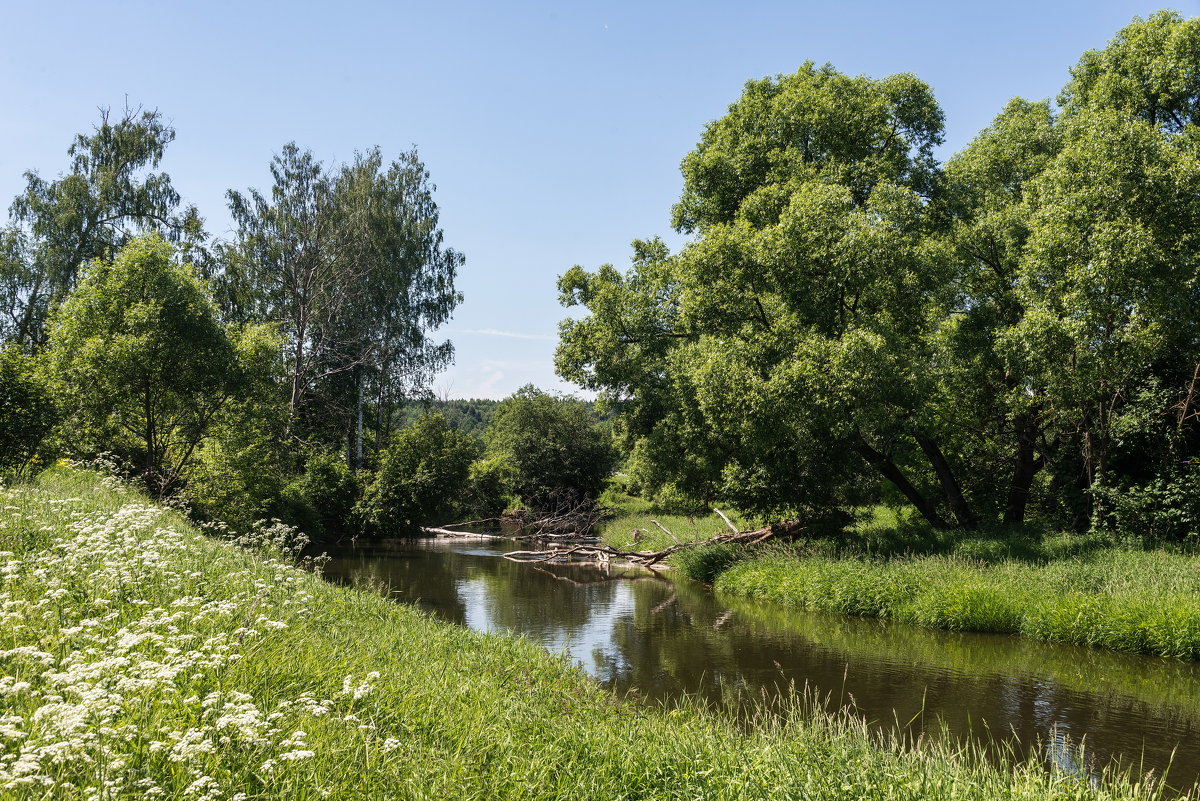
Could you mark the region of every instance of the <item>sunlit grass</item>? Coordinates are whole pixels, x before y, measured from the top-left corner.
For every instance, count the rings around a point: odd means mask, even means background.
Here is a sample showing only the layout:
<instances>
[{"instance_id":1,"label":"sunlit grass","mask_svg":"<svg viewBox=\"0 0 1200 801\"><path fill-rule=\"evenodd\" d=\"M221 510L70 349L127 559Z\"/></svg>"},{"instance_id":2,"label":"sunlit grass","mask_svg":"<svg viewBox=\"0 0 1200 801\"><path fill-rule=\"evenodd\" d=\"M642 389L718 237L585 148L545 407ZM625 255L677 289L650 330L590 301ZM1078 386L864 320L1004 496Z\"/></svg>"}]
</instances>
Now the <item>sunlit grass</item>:
<instances>
[{"instance_id":1,"label":"sunlit grass","mask_svg":"<svg viewBox=\"0 0 1200 801\"><path fill-rule=\"evenodd\" d=\"M752 549L722 545L683 550L671 557L671 564L689 578L714 584L718 590L807 609L890 619L939 629L1020 634L1046 640L1192 660L1200 659L1200 556L1117 544L1104 536L1045 531L1033 527L985 529L973 532L935 530L907 513L881 506L859 510L857 523L840 535ZM717 514L693 517L659 514L646 501L613 493L620 514L606 523L601 535L612 546L652 550L666 547L674 541L652 523L656 518L682 542L700 541L729 530ZM738 527L749 528L752 521L727 511ZM634 543L630 532L634 527L647 532Z\"/></svg>"},{"instance_id":2,"label":"sunlit grass","mask_svg":"<svg viewBox=\"0 0 1200 801\"><path fill-rule=\"evenodd\" d=\"M1150 789L1045 770L1030 761L999 770L974 751L935 743L913 749L869 734L863 723L795 708L761 719L753 730L687 705L669 710L622 704L577 670L525 640L477 633L437 621L374 594L334 586L265 552L253 553L204 537L178 516L94 475L58 468L33 485L0 491L0 796L6 799L387 799L1006 798L1039 799L1147 797Z\"/></svg>"},{"instance_id":3,"label":"sunlit grass","mask_svg":"<svg viewBox=\"0 0 1200 801\"><path fill-rule=\"evenodd\" d=\"M714 579L719 590L809 609L878 617L942 629L1019 634L1055 641L1192 660L1200 658L1200 562L1194 557L1161 552L1104 548L1078 556L1042 562L1005 558L994 561L949 555L878 558L832 557L780 550L740 560Z\"/></svg>"}]
</instances>

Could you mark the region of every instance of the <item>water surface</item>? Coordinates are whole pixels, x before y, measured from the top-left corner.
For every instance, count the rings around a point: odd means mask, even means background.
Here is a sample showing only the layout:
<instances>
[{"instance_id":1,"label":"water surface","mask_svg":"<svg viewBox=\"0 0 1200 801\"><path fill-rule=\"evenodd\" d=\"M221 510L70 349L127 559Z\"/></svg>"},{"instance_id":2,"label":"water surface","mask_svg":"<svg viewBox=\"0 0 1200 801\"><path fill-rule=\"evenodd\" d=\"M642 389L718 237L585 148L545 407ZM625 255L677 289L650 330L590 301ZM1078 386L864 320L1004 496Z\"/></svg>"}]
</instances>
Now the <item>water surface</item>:
<instances>
[{"instance_id":1,"label":"water surface","mask_svg":"<svg viewBox=\"0 0 1200 801\"><path fill-rule=\"evenodd\" d=\"M943 726L953 734L987 740L1014 737L1024 748L1038 748L1046 759L1066 768L1095 770L1114 761L1141 772L1169 770L1170 785L1190 786L1200 775L1200 665L1040 642L1018 637L942 632L896 623L795 610L713 593L701 584L657 577L638 570L579 565L518 564L501 558L511 543L454 539L388 540L335 551L325 573L337 581L369 581L441 618L483 632L514 632L570 659L617 693L668 703L686 694L715 704L755 702L809 689L879 725L905 725L911 735L939 736ZM1081 767L1077 758L1081 741L1087 754Z\"/></svg>"}]
</instances>

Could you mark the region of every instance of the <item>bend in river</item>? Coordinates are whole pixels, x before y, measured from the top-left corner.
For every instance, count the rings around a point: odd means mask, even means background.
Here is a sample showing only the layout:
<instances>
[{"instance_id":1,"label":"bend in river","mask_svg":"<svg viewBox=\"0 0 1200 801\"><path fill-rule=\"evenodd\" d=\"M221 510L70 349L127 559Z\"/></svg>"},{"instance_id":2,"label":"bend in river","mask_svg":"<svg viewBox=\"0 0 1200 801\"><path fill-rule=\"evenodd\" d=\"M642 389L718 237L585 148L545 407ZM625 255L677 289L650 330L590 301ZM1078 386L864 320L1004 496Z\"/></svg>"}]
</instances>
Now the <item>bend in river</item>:
<instances>
[{"instance_id":1,"label":"bend in river","mask_svg":"<svg viewBox=\"0 0 1200 801\"><path fill-rule=\"evenodd\" d=\"M1072 770L1097 768L1115 761L1141 771L1169 772L1169 785L1189 786L1200 777L1200 665L1044 643L1018 637L933 631L902 624L789 609L713 593L701 584L646 575L640 571L582 565L522 565L499 558L512 543L453 539L382 541L333 552L325 575L339 582L368 582L388 588L396 599L415 603L439 617L481 631L507 631L520 634L577 663L615 692L668 703L687 694L718 705L780 699L805 688L882 725L906 724L910 735L950 733L984 740L1016 737L1022 748L1039 747L1047 760ZM1077 764L1079 742L1086 744L1087 766Z\"/></svg>"}]
</instances>

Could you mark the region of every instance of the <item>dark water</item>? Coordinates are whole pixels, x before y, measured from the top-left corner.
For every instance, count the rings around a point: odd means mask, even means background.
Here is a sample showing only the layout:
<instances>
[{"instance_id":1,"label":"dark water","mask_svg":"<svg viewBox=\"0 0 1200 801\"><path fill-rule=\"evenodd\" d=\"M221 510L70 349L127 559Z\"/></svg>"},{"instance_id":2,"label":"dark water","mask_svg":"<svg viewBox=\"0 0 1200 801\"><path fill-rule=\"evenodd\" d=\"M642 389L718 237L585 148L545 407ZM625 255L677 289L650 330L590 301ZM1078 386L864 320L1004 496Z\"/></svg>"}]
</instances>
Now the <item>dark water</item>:
<instances>
[{"instance_id":1,"label":"dark water","mask_svg":"<svg viewBox=\"0 0 1200 801\"><path fill-rule=\"evenodd\" d=\"M1022 749L1037 748L1048 761L1071 770L1095 770L1115 762L1139 773L1169 771L1168 784L1188 787L1200 777L1200 665L1040 643L1016 637L938 632L900 624L793 610L714 594L702 585L612 567L518 564L499 557L511 544L452 539L391 541L335 552L325 574L338 582L368 580L444 619L482 631L512 631L563 654L618 693L667 703L685 693L717 704L754 701L809 689L882 725L905 725L911 735L938 736L944 727L953 734L985 740L1015 737Z\"/></svg>"}]
</instances>

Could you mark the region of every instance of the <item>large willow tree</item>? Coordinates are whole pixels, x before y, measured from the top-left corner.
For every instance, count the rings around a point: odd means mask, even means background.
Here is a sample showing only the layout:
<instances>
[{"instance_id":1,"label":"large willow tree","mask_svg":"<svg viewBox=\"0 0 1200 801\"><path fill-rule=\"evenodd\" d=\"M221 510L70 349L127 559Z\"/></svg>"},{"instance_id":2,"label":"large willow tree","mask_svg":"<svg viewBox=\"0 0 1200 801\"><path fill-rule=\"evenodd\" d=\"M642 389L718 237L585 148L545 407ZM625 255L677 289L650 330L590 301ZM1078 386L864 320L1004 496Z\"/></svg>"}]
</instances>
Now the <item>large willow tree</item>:
<instances>
[{"instance_id":1,"label":"large willow tree","mask_svg":"<svg viewBox=\"0 0 1200 801\"><path fill-rule=\"evenodd\" d=\"M928 334L935 321L947 265L931 232L929 204L937 176L931 150L941 141L942 114L926 85L906 74L875 81L808 64L792 75L751 82L726 116L709 125L698 147L683 160L684 194L674 213L677 230L698 234L693 242L672 258L658 246L642 246L634 271L624 277L607 268L592 276L576 267L559 282L566 302L587 305L591 316L564 323L558 361L563 376L609 392L631 412L624 418L643 458L688 494L704 489L766 515L796 509L823 515L853 502L866 470L884 475L937 525L947 525L932 501L905 471L900 458L915 450L926 452L961 523L972 522L925 407L931 376L912 367L928 361Z\"/></svg>"},{"instance_id":2,"label":"large willow tree","mask_svg":"<svg viewBox=\"0 0 1200 801\"><path fill-rule=\"evenodd\" d=\"M1195 112L1200 106L1200 24L1164 12L1123 29L1105 50L1085 53L1055 106L1016 99L944 169L931 158L941 133L941 114L926 85L906 74L875 81L805 64L796 74L753 82L683 161L684 193L674 212L676 228L696 236L675 256L656 242L638 243L631 271L571 269L559 282L565 304L585 306L588 316L564 322L557 363L563 376L604 392L620 412L636 475L701 501L723 496L759 514L834 515L886 488L938 527L973 527L981 518L1021 523L1031 507L1061 523L1117 523L1153 536L1181 536L1200 524L1195 495L1195 417L1200 359L1198 317L1200 190Z\"/></svg>"}]
</instances>

